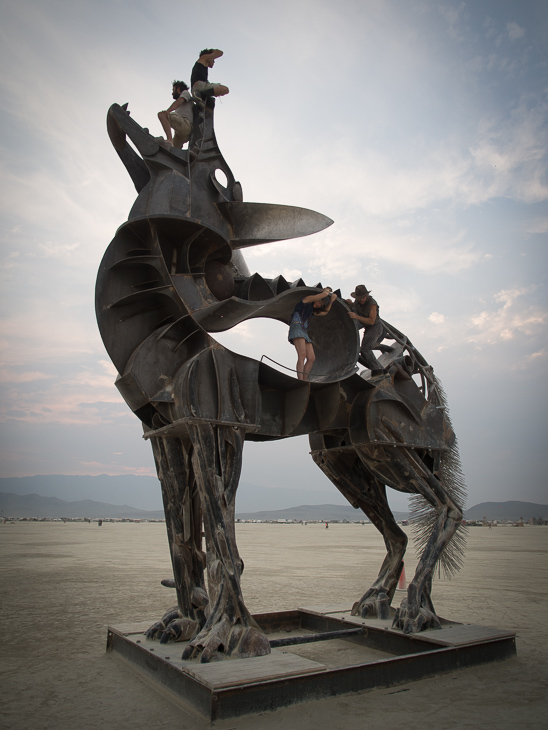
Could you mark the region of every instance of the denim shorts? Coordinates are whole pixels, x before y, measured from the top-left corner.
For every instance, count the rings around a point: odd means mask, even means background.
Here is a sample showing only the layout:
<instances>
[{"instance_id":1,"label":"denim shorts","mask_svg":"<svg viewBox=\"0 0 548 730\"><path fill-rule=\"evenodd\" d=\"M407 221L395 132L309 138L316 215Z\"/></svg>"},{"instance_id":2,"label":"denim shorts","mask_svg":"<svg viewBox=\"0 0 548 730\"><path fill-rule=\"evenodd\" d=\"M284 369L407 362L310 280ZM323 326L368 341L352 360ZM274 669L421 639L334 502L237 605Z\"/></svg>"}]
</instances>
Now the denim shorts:
<instances>
[{"instance_id":1,"label":"denim shorts","mask_svg":"<svg viewBox=\"0 0 548 730\"><path fill-rule=\"evenodd\" d=\"M289 331L288 337L288 341L291 342L295 339L300 338L304 338L307 343L313 343L306 329L303 327L301 319L299 314L295 313L291 321Z\"/></svg>"}]
</instances>

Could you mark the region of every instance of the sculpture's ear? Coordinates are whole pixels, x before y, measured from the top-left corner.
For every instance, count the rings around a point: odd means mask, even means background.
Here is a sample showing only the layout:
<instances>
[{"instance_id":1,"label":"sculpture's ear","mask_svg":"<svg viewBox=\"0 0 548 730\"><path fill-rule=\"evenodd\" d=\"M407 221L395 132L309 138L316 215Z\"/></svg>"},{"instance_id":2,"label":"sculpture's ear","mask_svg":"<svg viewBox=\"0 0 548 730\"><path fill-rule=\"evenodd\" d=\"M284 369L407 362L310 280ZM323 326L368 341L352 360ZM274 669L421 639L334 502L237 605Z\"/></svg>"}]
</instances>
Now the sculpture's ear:
<instances>
[{"instance_id":1,"label":"sculpture's ear","mask_svg":"<svg viewBox=\"0 0 548 730\"><path fill-rule=\"evenodd\" d=\"M150 173L144 161L127 142L126 136L128 132L141 154L153 154L158 151L159 147L141 127L131 119L127 110L127 103L122 107L115 103L109 109L107 116L107 131L112 144L127 170L138 192L140 192L150 180Z\"/></svg>"}]
</instances>

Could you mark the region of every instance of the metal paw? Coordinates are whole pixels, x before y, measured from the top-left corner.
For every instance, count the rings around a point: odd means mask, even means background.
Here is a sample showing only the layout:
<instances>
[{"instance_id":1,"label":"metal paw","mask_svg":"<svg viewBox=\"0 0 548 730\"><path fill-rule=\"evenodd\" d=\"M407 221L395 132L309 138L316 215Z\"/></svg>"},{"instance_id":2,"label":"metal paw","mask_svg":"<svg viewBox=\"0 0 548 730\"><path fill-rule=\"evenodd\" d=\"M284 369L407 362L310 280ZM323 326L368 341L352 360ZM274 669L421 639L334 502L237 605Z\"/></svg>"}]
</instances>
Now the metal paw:
<instances>
[{"instance_id":1,"label":"metal paw","mask_svg":"<svg viewBox=\"0 0 548 730\"><path fill-rule=\"evenodd\" d=\"M437 616L431 611L423 607L412 610L405 599L396 612L392 626L401 630L405 634L413 634L430 629L441 629L441 625Z\"/></svg>"},{"instance_id":2,"label":"metal paw","mask_svg":"<svg viewBox=\"0 0 548 730\"><path fill-rule=\"evenodd\" d=\"M371 595L359 602L356 602L352 608L351 614L365 618L369 616L376 617L382 620L386 620L390 618L390 601L387 594L381 591L380 593Z\"/></svg>"},{"instance_id":3,"label":"metal paw","mask_svg":"<svg viewBox=\"0 0 548 730\"><path fill-rule=\"evenodd\" d=\"M201 653L200 662L205 663L222 660L228 657L234 657L247 658L266 655L271 652L270 643L265 634L257 628L238 625L231 626L228 619L224 619L208 629L203 630L188 644L183 653L182 660L196 659Z\"/></svg>"},{"instance_id":4,"label":"metal paw","mask_svg":"<svg viewBox=\"0 0 548 730\"><path fill-rule=\"evenodd\" d=\"M178 607L177 605L168 610L159 621L155 622L145 633L146 638L152 640L161 638L167 627L172 621L181 617Z\"/></svg>"},{"instance_id":5,"label":"metal paw","mask_svg":"<svg viewBox=\"0 0 548 730\"><path fill-rule=\"evenodd\" d=\"M194 637L200 629L200 625L198 621L184 617L182 618L178 618L170 622L160 637L160 643L164 644L172 641L173 642L185 641Z\"/></svg>"}]
</instances>

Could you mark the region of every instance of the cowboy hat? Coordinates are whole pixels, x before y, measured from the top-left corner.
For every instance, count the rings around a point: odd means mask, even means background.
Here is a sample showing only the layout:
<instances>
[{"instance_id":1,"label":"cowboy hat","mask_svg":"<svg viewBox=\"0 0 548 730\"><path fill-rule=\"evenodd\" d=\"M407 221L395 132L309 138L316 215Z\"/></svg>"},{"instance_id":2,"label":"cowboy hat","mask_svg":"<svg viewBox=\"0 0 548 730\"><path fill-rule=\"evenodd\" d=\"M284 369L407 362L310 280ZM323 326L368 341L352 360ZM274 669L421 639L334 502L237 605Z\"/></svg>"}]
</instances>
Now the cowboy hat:
<instances>
[{"instance_id":1,"label":"cowboy hat","mask_svg":"<svg viewBox=\"0 0 548 730\"><path fill-rule=\"evenodd\" d=\"M364 286L366 285L357 285L354 292L351 293L351 297L358 299L361 298L368 296L371 292Z\"/></svg>"}]
</instances>

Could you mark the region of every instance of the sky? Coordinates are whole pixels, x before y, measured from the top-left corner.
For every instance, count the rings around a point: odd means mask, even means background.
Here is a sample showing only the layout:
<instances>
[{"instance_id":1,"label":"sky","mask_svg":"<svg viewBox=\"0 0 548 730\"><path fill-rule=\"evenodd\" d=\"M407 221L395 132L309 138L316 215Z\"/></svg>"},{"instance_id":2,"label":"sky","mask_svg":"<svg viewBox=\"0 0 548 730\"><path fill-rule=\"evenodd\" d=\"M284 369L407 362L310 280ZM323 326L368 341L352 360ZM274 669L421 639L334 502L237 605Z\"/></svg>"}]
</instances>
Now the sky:
<instances>
[{"instance_id":1,"label":"sky","mask_svg":"<svg viewBox=\"0 0 548 730\"><path fill-rule=\"evenodd\" d=\"M330 228L311 237L250 248L244 253L251 272L340 288L346 298L360 282L372 290L383 318L406 334L432 366L446 389L468 489L468 507L483 501L521 500L547 504L545 442L547 394L548 96L548 3L544 0L354 0L247 1L197 3L131 0L1 0L0 79L1 286L0 357L1 477L47 474L156 474L150 446L141 437L141 427L112 384L117 376L99 337L94 310L95 276L104 252L137 195L107 136L105 120L110 104L128 102L133 118L156 135L162 134L156 113L170 105L172 80L187 80L202 47L224 50L209 77L230 87L230 94L217 101L214 124L218 143L248 201L294 205L314 209L335 220ZM245 444L242 480L261 487L324 490L331 485L310 459L306 437L268 444ZM236 351L258 358L264 355L293 368L296 358L284 325L261 318L216 338ZM400 509L402 497L396 494L392 505Z\"/></svg>"}]
</instances>

